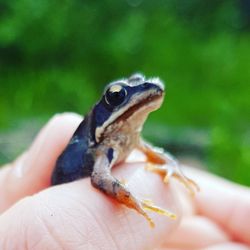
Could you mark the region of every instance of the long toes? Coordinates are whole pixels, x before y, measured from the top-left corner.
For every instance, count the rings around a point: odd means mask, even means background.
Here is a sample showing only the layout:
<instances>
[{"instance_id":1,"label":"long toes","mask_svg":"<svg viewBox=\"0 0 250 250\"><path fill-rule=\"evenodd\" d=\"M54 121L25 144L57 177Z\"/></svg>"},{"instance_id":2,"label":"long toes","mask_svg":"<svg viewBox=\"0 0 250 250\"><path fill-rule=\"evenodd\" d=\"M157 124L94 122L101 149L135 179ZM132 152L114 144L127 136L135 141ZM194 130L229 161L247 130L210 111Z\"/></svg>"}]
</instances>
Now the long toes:
<instances>
[{"instance_id":1,"label":"long toes","mask_svg":"<svg viewBox=\"0 0 250 250\"><path fill-rule=\"evenodd\" d=\"M147 220L149 223L151 228L152 226L152 229L155 225L153 221L149 215L147 214L145 210L142 202L138 200L137 199L134 203L134 204L133 208L140 214L144 216Z\"/></svg>"},{"instance_id":2,"label":"long toes","mask_svg":"<svg viewBox=\"0 0 250 250\"><path fill-rule=\"evenodd\" d=\"M184 185L189 192L191 196L194 196L196 192L200 190L198 185L192 180L188 178L183 174L182 174L181 170L177 168L177 163L174 162L171 166L171 164L163 165L156 165L151 163L147 163L147 164L145 167L146 170L150 171L155 172L163 176L163 179L164 183L168 184L171 177L172 176L174 177Z\"/></svg>"},{"instance_id":3,"label":"long toes","mask_svg":"<svg viewBox=\"0 0 250 250\"><path fill-rule=\"evenodd\" d=\"M150 218L146 212L144 212L146 213L142 215L147 219L147 220L149 223L151 228L154 228L155 227L155 223L154 222L151 218L151 216Z\"/></svg>"},{"instance_id":4,"label":"long toes","mask_svg":"<svg viewBox=\"0 0 250 250\"><path fill-rule=\"evenodd\" d=\"M142 205L141 203L142 207L138 210L137 211L146 218L149 223L151 228L154 228L155 227L155 223L154 222L151 218L146 212L144 209L143 203Z\"/></svg>"},{"instance_id":5,"label":"long toes","mask_svg":"<svg viewBox=\"0 0 250 250\"><path fill-rule=\"evenodd\" d=\"M200 187L199 186L196 182L191 179L187 178L188 181L196 190L198 193L200 191Z\"/></svg>"},{"instance_id":6,"label":"long toes","mask_svg":"<svg viewBox=\"0 0 250 250\"><path fill-rule=\"evenodd\" d=\"M183 175L177 174L172 175L181 182L189 192L191 196L194 196L197 190L198 192L199 190L199 186L192 180L188 178Z\"/></svg>"},{"instance_id":7,"label":"long toes","mask_svg":"<svg viewBox=\"0 0 250 250\"><path fill-rule=\"evenodd\" d=\"M165 174L163 181L164 183L168 184L171 177L174 173L173 169L166 169Z\"/></svg>"},{"instance_id":8,"label":"long toes","mask_svg":"<svg viewBox=\"0 0 250 250\"><path fill-rule=\"evenodd\" d=\"M168 175L165 175L164 179L163 180L164 183L167 184L168 184L170 179Z\"/></svg>"},{"instance_id":9,"label":"long toes","mask_svg":"<svg viewBox=\"0 0 250 250\"><path fill-rule=\"evenodd\" d=\"M150 211L158 213L158 214L166 216L172 219L176 219L178 217L175 214L168 211L159 207L154 205L152 201L148 200L143 200L142 203L144 209Z\"/></svg>"},{"instance_id":10,"label":"long toes","mask_svg":"<svg viewBox=\"0 0 250 250\"><path fill-rule=\"evenodd\" d=\"M154 164L147 162L147 163L144 168L146 169L144 170L151 171L155 171L155 167Z\"/></svg>"}]
</instances>

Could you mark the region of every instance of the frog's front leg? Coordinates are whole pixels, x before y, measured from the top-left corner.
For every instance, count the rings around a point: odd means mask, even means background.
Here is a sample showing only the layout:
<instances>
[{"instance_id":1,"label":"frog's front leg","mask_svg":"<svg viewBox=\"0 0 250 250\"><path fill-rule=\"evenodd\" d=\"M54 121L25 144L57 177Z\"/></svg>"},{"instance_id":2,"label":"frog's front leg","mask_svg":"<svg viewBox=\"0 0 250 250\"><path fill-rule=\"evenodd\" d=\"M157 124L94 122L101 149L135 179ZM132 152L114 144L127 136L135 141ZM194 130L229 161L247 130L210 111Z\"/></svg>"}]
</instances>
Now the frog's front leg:
<instances>
[{"instance_id":1,"label":"frog's front leg","mask_svg":"<svg viewBox=\"0 0 250 250\"><path fill-rule=\"evenodd\" d=\"M139 149L146 155L148 164L146 167L147 170L153 171L163 175L164 179L164 181L166 184L169 180L171 176L177 178L180 182L184 184L185 186L189 191L191 195L194 195L195 191L194 189L199 190L199 188L197 184L192 180L186 177L181 170L180 164L179 164L177 160L168 153L163 151L162 149L154 147L142 140L140 140L140 144L138 146Z\"/></svg>"},{"instance_id":2,"label":"frog's front leg","mask_svg":"<svg viewBox=\"0 0 250 250\"><path fill-rule=\"evenodd\" d=\"M100 151L96 155L96 159L91 177L91 181L92 185L100 190L106 194L114 198L114 199L130 208L134 209L148 220L151 226L154 227L154 223L148 215L145 210L156 212L160 214L165 215L175 220L176 215L161 208L156 206L151 202L147 200L140 200L132 194L126 186L126 185L122 184L119 180L112 176L111 171L111 167L114 161L114 159L111 160L107 152L107 154Z\"/></svg>"}]
</instances>

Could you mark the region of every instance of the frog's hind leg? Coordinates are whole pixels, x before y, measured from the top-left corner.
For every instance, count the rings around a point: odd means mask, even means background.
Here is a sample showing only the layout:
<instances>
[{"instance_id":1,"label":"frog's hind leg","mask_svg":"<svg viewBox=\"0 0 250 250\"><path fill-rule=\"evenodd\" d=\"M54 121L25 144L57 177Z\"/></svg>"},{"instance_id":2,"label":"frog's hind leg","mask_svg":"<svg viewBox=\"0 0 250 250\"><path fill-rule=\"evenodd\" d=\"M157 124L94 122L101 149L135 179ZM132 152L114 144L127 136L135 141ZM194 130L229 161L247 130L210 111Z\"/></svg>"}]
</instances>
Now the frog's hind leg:
<instances>
[{"instance_id":1,"label":"frog's hind leg","mask_svg":"<svg viewBox=\"0 0 250 250\"><path fill-rule=\"evenodd\" d=\"M139 149L146 155L148 163L145 168L150 171L156 172L163 176L164 179L163 179L165 183L168 183L171 176L172 176L179 180L189 191L191 195L194 195L196 190L198 191L199 189L198 185L192 180L185 176L181 170L181 169L180 165L176 159L175 159L169 154L165 152L161 149L153 147L149 144L143 141L142 140L139 146Z\"/></svg>"},{"instance_id":2,"label":"frog's hind leg","mask_svg":"<svg viewBox=\"0 0 250 250\"><path fill-rule=\"evenodd\" d=\"M150 224L151 227L154 227L154 222L146 212L146 210L152 211L169 217L175 220L176 215L161 208L156 206L151 202L147 200L140 200L132 194L129 190L126 185L123 184L118 180L111 175L110 169L111 169L109 161L105 154L101 155L101 153L96 159L96 160L91 177L91 181L92 185L100 190L106 194L112 197L118 201L126 206L135 210L146 218Z\"/></svg>"}]
</instances>

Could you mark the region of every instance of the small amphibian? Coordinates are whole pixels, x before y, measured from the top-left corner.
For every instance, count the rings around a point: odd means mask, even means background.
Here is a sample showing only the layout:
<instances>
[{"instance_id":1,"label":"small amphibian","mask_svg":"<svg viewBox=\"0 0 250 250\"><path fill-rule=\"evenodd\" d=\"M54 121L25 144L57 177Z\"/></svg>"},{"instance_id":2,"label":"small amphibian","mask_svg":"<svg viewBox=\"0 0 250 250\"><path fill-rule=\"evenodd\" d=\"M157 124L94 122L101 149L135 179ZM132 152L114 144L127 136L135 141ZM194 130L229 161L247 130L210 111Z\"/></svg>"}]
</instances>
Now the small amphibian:
<instances>
[{"instance_id":1,"label":"small amphibian","mask_svg":"<svg viewBox=\"0 0 250 250\"><path fill-rule=\"evenodd\" d=\"M176 215L166 210L156 206L151 202L139 199L131 193L127 186L113 176L111 172L113 166L124 161L133 149L139 149L145 154L148 164L148 169L159 173L164 176L164 181L167 182L170 176L174 176L178 179L193 193L196 186L194 182L183 175L176 160L175 160L168 154L154 147L142 140L141 135L142 127L150 112L154 111L160 107L164 98L164 86L159 78L154 78L146 79L142 74L135 74L128 78L112 82L106 87L100 101L96 103L92 109L86 116L74 133L69 143L57 160L52 176L52 185L56 185L73 181L81 178L90 177L92 185L104 193L130 208L134 209L142 215L149 221L151 226L155 225L145 210L153 211L170 217L174 219Z\"/></svg>"}]
</instances>

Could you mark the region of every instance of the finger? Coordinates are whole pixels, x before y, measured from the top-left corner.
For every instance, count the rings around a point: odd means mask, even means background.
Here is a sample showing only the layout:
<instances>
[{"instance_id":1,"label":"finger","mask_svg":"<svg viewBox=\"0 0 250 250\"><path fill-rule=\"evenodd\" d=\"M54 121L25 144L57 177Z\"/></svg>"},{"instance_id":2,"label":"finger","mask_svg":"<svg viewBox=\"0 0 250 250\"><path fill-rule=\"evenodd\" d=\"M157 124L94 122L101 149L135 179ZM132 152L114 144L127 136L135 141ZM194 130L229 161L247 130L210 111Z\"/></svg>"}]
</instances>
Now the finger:
<instances>
[{"instance_id":1,"label":"finger","mask_svg":"<svg viewBox=\"0 0 250 250\"><path fill-rule=\"evenodd\" d=\"M164 242L164 247L169 248L192 249L203 249L208 246L220 243L228 242L229 238L218 225L206 218L198 216L191 216L183 219L180 226L175 230L173 234Z\"/></svg>"},{"instance_id":2,"label":"finger","mask_svg":"<svg viewBox=\"0 0 250 250\"><path fill-rule=\"evenodd\" d=\"M234 239L240 241L250 244L250 199L250 189L230 182L223 179L207 173L198 170L190 169L189 168L189 172L191 172L195 180L199 180L199 184L201 187L201 192L197 196L195 200L197 207L199 213L210 218L223 227L227 232L231 234Z\"/></svg>"},{"instance_id":3,"label":"finger","mask_svg":"<svg viewBox=\"0 0 250 250\"><path fill-rule=\"evenodd\" d=\"M201 249L203 250L249 250L250 248L249 246L243 244L231 242L227 242L227 243L218 244L204 248ZM193 248L174 248L163 247L154 249L155 250L182 250L195 249Z\"/></svg>"},{"instance_id":4,"label":"finger","mask_svg":"<svg viewBox=\"0 0 250 250\"><path fill-rule=\"evenodd\" d=\"M4 167L0 172L0 212L2 212L22 197L33 194L49 186L50 184L50 180L51 172L54 166L56 159L67 143L72 135L74 130L78 125L82 118L78 115L71 113L59 115L54 116L40 132L30 148L24 153L14 162Z\"/></svg>"},{"instance_id":5,"label":"finger","mask_svg":"<svg viewBox=\"0 0 250 250\"><path fill-rule=\"evenodd\" d=\"M224 249L229 250L249 250L250 248L250 246L245 245L243 244L231 242L228 242L228 243L213 245L215 246L211 246L204 249L202 250L220 250Z\"/></svg>"},{"instance_id":6,"label":"finger","mask_svg":"<svg viewBox=\"0 0 250 250\"><path fill-rule=\"evenodd\" d=\"M156 225L155 229L150 228L149 224L145 218L132 210L119 204L96 189L91 186L89 178L82 180L49 188L33 196L20 201L14 206L5 212L0 218L0 249L15 249L24 247L28 248L45 249L123 249L152 249L163 241L166 236L177 226L178 220L174 220L155 214L150 214ZM130 190L136 195L141 198L149 198L162 207L168 209L177 214L180 219L180 214L177 201L172 186L162 184L160 177L144 171L143 166L137 164L132 166L127 175L121 174L127 179ZM129 165L123 166L122 168L129 168ZM119 168L115 170L120 172Z\"/></svg>"}]
</instances>

